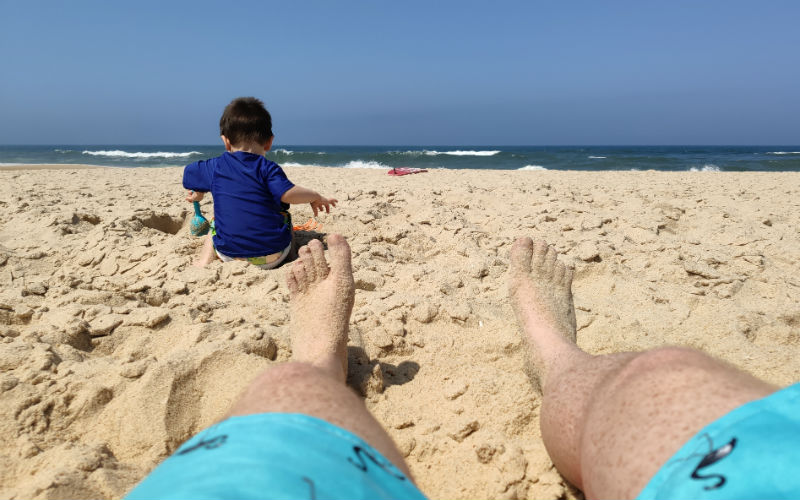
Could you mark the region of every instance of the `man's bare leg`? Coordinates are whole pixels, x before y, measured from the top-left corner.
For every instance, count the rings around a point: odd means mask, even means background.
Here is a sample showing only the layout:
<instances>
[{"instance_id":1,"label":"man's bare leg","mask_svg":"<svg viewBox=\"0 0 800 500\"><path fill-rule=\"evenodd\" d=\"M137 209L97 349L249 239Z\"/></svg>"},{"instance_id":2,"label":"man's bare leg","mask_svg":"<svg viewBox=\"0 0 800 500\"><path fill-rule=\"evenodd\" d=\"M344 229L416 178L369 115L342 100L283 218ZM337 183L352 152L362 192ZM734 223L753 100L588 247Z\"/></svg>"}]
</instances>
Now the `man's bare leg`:
<instances>
[{"instance_id":1,"label":"man's bare leg","mask_svg":"<svg viewBox=\"0 0 800 500\"><path fill-rule=\"evenodd\" d=\"M545 445L558 470L590 498L634 498L658 470L678 449L704 426L747 402L767 396L778 389L727 364L694 350L682 348L665 348L644 352L592 356L577 348L571 289L572 271L558 261L556 251L544 243L522 238L512 246L509 285L510 298L528 348L529 373L542 389L541 429Z\"/></svg>"},{"instance_id":2,"label":"man's bare leg","mask_svg":"<svg viewBox=\"0 0 800 500\"><path fill-rule=\"evenodd\" d=\"M286 413L299 413L319 418L356 434L373 446L410 478L410 473L400 453L392 440L370 413L361 399L345 385L347 366L347 345L349 322L354 300L354 286L349 245L342 236L334 234L328 237L328 259L326 260L321 242L315 239L300 249L298 260L293 263L287 273L287 282L291 296L291 325L292 361L266 370L254 380L231 409L228 416L275 412Z\"/></svg>"},{"instance_id":3,"label":"man's bare leg","mask_svg":"<svg viewBox=\"0 0 800 500\"><path fill-rule=\"evenodd\" d=\"M216 256L213 244L213 240L211 234L207 234L204 240L203 246L200 252L192 264L197 267L204 267L211 263L215 258Z\"/></svg>"}]
</instances>

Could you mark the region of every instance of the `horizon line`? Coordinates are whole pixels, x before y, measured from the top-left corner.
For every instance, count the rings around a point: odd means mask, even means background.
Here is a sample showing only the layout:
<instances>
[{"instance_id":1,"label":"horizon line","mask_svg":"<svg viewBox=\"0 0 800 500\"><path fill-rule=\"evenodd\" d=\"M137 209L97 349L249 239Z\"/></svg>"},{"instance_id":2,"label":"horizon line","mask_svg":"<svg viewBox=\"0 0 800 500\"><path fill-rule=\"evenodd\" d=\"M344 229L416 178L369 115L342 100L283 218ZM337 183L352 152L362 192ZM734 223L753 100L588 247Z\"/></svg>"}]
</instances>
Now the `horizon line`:
<instances>
[{"instance_id":1,"label":"horizon line","mask_svg":"<svg viewBox=\"0 0 800 500\"><path fill-rule=\"evenodd\" d=\"M479 147L483 148L512 147L770 147L785 146L800 147L800 143L795 144L781 143L726 144L694 143L646 144L627 144L623 143L611 144L578 144L574 143L552 144L356 144L342 144L287 143L274 145L272 150L287 146L312 147L444 147ZM0 143L0 147L62 146L82 147L95 146L178 146L223 147L223 144L185 143L97 143L93 144L82 143Z\"/></svg>"}]
</instances>

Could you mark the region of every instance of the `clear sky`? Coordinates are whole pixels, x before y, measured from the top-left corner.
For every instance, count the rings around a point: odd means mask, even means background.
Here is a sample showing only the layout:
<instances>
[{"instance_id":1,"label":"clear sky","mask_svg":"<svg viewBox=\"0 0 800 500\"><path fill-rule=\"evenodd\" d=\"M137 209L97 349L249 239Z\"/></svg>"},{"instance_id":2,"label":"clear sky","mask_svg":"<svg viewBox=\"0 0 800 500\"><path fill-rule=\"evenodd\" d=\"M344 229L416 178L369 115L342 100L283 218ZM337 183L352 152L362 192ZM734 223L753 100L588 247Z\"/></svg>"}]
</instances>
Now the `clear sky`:
<instances>
[{"instance_id":1,"label":"clear sky","mask_svg":"<svg viewBox=\"0 0 800 500\"><path fill-rule=\"evenodd\" d=\"M218 118L231 98L249 94L263 99L272 113L277 144L420 145L800 144L800 1L618 1L345 1L169 1L0 0L0 144L212 144L218 141Z\"/></svg>"}]
</instances>

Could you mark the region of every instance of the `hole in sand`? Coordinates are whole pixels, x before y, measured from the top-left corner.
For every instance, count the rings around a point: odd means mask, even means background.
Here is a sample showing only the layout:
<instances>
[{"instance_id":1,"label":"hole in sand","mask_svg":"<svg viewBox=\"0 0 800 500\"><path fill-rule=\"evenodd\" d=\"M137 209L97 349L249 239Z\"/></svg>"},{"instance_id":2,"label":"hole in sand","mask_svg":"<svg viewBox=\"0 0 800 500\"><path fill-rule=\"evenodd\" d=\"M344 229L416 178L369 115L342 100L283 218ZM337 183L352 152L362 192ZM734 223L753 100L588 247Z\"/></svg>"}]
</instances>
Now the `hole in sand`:
<instances>
[{"instance_id":1,"label":"hole in sand","mask_svg":"<svg viewBox=\"0 0 800 500\"><path fill-rule=\"evenodd\" d=\"M182 215L177 218L165 213L158 214L150 212L150 213L136 218L145 226L155 230L170 234L176 234L180 231L184 224L186 216Z\"/></svg>"}]
</instances>

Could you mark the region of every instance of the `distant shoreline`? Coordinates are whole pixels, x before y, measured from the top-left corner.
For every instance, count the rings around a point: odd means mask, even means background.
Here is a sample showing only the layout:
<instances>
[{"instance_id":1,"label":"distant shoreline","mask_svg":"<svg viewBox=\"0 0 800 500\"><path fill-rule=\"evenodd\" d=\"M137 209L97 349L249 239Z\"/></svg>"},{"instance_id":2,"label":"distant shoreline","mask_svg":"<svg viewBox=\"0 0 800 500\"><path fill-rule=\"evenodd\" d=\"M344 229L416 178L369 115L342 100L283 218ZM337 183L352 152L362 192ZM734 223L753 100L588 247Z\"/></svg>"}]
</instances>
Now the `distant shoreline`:
<instances>
[{"instance_id":1,"label":"distant shoreline","mask_svg":"<svg viewBox=\"0 0 800 500\"><path fill-rule=\"evenodd\" d=\"M800 172L800 145L793 146L745 147L621 147L604 146L578 147L435 146L371 147L286 146L274 148L265 156L283 167L304 166L386 170L397 167L458 170L509 170L594 171L757 171L774 172L789 171ZM85 146L0 147L0 169L24 168L28 165L67 165L59 168L82 168L78 165L113 166L130 168L177 167L218 156L223 152L221 147L181 145L169 146L140 145L141 146Z\"/></svg>"},{"instance_id":2,"label":"distant shoreline","mask_svg":"<svg viewBox=\"0 0 800 500\"><path fill-rule=\"evenodd\" d=\"M0 164L0 171L41 170L53 169L54 170L84 169L107 168L120 168L118 167L113 167L98 165L76 164L24 164L4 165Z\"/></svg>"},{"instance_id":3,"label":"distant shoreline","mask_svg":"<svg viewBox=\"0 0 800 500\"><path fill-rule=\"evenodd\" d=\"M800 173L789 171L729 171L707 170L679 171L661 171L653 169L641 170L604 170L590 171L577 169L573 170L522 169L512 170L505 170L473 168L474 169L462 169L463 171L482 172L493 174L499 172L529 172L561 174L606 174L610 173L619 174L647 174L652 173L680 175L685 174L696 174L700 173L718 175L751 175L768 176ZM4 165L0 164L0 172L23 171L56 170L114 169L125 171L132 170L182 169L185 165L174 165L139 167L107 165L71 164L26 164ZM343 167L334 167L314 165L298 165L284 165L283 168L289 171L306 170L332 170L355 171L358 169ZM432 168L431 172L459 171L459 169ZM366 171L383 170L369 167ZM386 167L387 172L391 167Z\"/></svg>"}]
</instances>

